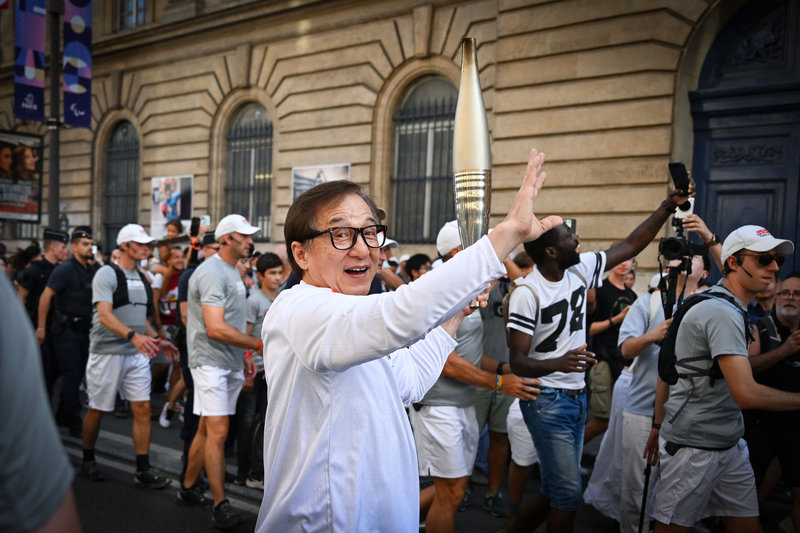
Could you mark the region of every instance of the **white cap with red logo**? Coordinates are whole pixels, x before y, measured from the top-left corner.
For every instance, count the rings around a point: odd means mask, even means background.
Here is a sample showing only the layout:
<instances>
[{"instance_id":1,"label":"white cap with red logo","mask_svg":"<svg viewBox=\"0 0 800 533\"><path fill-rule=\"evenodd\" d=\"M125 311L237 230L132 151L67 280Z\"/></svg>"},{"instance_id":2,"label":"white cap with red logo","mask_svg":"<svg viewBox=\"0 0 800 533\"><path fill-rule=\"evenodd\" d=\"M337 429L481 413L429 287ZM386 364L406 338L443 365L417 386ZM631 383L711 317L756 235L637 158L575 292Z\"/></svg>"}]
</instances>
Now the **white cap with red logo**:
<instances>
[{"instance_id":1,"label":"white cap with red logo","mask_svg":"<svg viewBox=\"0 0 800 533\"><path fill-rule=\"evenodd\" d=\"M756 252L765 252L778 247L777 254L783 256L791 255L794 251L794 246L792 242L788 240L774 238L767 229L754 225L747 225L738 228L729 234L723 243L721 258L724 264L728 257L741 250L745 249Z\"/></svg>"}]
</instances>

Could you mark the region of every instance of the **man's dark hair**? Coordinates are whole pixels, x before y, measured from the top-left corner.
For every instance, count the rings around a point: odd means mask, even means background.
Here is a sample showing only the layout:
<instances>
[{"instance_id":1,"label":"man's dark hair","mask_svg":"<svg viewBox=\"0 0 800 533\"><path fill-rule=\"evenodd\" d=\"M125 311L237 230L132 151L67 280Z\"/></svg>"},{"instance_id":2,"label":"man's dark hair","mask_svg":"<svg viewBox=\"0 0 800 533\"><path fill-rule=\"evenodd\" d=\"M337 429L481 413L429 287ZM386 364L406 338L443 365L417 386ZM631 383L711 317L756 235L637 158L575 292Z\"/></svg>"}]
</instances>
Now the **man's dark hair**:
<instances>
[{"instance_id":1,"label":"man's dark hair","mask_svg":"<svg viewBox=\"0 0 800 533\"><path fill-rule=\"evenodd\" d=\"M530 257L534 263L541 265L545 258L545 249L548 247L555 246L558 242L559 238L558 234L558 230L560 226L556 226L543 234L536 240L524 243L524 250Z\"/></svg>"},{"instance_id":2,"label":"man's dark hair","mask_svg":"<svg viewBox=\"0 0 800 533\"><path fill-rule=\"evenodd\" d=\"M410 280L412 270L416 270L419 271L420 267L427 263L430 263L431 261L430 257L425 254L419 253L411 256L406 262L404 268L405 273Z\"/></svg>"},{"instance_id":3,"label":"man's dark hair","mask_svg":"<svg viewBox=\"0 0 800 533\"><path fill-rule=\"evenodd\" d=\"M379 220L378 207L360 186L350 181L344 180L335 180L317 185L299 196L289 208L284 225L284 236L287 247L287 256L293 271L298 278L302 279L303 271L296 262L291 247L293 242L305 243L309 235L317 231L316 220L318 212L332 204L349 195L355 194L364 200L376 221Z\"/></svg>"},{"instance_id":4,"label":"man's dark hair","mask_svg":"<svg viewBox=\"0 0 800 533\"><path fill-rule=\"evenodd\" d=\"M266 271L273 268L282 267L283 263L277 255L271 252L266 252L259 256L256 262L256 268L257 272L263 275Z\"/></svg>"},{"instance_id":5,"label":"man's dark hair","mask_svg":"<svg viewBox=\"0 0 800 533\"><path fill-rule=\"evenodd\" d=\"M531 268L535 265L531 257L528 253L523 251L516 254L513 260L517 267L524 269Z\"/></svg>"}]
</instances>

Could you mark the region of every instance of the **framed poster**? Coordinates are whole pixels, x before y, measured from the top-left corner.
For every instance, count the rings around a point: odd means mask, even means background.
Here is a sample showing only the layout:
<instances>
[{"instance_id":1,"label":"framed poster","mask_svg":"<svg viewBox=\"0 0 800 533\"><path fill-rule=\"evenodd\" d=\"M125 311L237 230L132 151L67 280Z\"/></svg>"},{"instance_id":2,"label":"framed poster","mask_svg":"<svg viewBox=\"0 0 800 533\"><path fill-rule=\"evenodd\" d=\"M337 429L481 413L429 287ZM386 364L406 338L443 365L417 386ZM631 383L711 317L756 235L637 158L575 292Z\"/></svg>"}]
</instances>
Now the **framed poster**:
<instances>
[{"instance_id":1,"label":"framed poster","mask_svg":"<svg viewBox=\"0 0 800 533\"><path fill-rule=\"evenodd\" d=\"M341 163L325 165L292 167L292 203L301 194L316 185L320 183L337 180L349 180L351 163Z\"/></svg>"},{"instance_id":2,"label":"framed poster","mask_svg":"<svg viewBox=\"0 0 800 533\"><path fill-rule=\"evenodd\" d=\"M193 175L181 175L165 177L155 177L151 179L151 222L150 233L153 238L160 239L166 237L166 223L173 219L180 220L184 229L184 233L188 231L192 216Z\"/></svg>"},{"instance_id":3,"label":"framed poster","mask_svg":"<svg viewBox=\"0 0 800 533\"><path fill-rule=\"evenodd\" d=\"M0 131L0 218L29 222L40 222L42 179L42 157L43 137L35 135L14 132Z\"/></svg>"}]
</instances>

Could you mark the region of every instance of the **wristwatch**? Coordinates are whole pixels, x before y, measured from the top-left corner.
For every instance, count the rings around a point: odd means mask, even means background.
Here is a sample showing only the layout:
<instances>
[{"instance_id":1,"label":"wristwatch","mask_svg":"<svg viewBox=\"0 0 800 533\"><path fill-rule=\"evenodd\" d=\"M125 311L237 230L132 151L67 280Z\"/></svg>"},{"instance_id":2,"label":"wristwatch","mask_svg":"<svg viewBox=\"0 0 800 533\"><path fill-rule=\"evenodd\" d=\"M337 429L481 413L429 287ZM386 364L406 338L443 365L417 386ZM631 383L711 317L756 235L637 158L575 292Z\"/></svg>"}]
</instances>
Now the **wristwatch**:
<instances>
[{"instance_id":1,"label":"wristwatch","mask_svg":"<svg viewBox=\"0 0 800 533\"><path fill-rule=\"evenodd\" d=\"M705 244L710 247L716 244L719 244L721 241L718 234L714 233L713 235L712 233L712 238L704 243Z\"/></svg>"},{"instance_id":2,"label":"wristwatch","mask_svg":"<svg viewBox=\"0 0 800 533\"><path fill-rule=\"evenodd\" d=\"M134 337L136 333L134 330L130 330L127 335L126 337L128 341L131 341L133 337Z\"/></svg>"}]
</instances>

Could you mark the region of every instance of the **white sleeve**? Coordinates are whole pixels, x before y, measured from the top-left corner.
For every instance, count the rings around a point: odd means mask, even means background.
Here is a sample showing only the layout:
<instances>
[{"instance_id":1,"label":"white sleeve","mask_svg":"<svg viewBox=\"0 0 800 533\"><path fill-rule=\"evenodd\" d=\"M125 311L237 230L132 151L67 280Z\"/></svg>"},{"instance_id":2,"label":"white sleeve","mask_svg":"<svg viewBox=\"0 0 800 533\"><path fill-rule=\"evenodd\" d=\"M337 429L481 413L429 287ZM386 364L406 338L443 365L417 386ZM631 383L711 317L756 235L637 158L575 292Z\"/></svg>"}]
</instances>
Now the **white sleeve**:
<instances>
[{"instance_id":1,"label":"white sleeve","mask_svg":"<svg viewBox=\"0 0 800 533\"><path fill-rule=\"evenodd\" d=\"M404 348L393 352L390 356L392 366L403 404L409 405L422 399L429 389L434 385L441 374L445 363L449 355L457 345L456 341L441 328L435 328L422 339L408 348Z\"/></svg>"},{"instance_id":2,"label":"white sleeve","mask_svg":"<svg viewBox=\"0 0 800 533\"><path fill-rule=\"evenodd\" d=\"M281 328L293 351L305 366L314 371L341 371L358 364L379 358L414 343L429 331L448 319L465 306L492 280L504 274L505 268L498 259L489 239L484 237L474 245L467 248L436 270L392 292L366 296L343 295L331 291L303 290L287 295L294 302L279 316L280 323L272 326Z\"/></svg>"},{"instance_id":3,"label":"white sleeve","mask_svg":"<svg viewBox=\"0 0 800 533\"><path fill-rule=\"evenodd\" d=\"M151 285L152 289L161 289L163 285L163 274L157 272L153 278Z\"/></svg>"},{"instance_id":4,"label":"white sleeve","mask_svg":"<svg viewBox=\"0 0 800 533\"><path fill-rule=\"evenodd\" d=\"M515 329L533 337L536 325L537 306L531 290L536 290L529 285L518 282L517 286L511 294L509 298L509 314L507 326L508 329Z\"/></svg>"}]
</instances>

